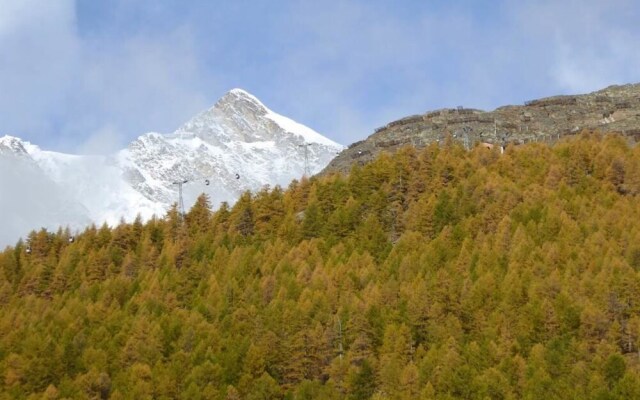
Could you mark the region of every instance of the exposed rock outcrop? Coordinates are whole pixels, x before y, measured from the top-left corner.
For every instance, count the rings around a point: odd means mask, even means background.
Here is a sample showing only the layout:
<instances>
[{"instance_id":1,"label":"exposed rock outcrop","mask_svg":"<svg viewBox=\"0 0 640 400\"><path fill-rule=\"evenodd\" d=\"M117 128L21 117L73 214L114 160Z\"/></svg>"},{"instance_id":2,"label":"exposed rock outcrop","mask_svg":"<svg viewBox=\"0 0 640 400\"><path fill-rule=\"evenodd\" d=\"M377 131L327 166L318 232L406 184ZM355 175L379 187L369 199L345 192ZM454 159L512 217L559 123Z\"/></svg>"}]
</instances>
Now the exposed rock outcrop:
<instances>
[{"instance_id":1,"label":"exposed rock outcrop","mask_svg":"<svg viewBox=\"0 0 640 400\"><path fill-rule=\"evenodd\" d=\"M374 158L382 151L392 152L405 145L420 147L444 140L449 135L469 148L479 143L487 143L499 145L518 144L534 141L553 142L566 135L572 135L584 129L608 132L619 132L633 141L640 141L640 84L629 84L620 86L611 86L599 91L584 95L558 96L529 101L522 105L500 107L490 112L459 107L454 109L443 109L403 118L376 129L374 133L365 140L354 143L344 150L322 172L339 171L348 171L353 163L364 163Z\"/></svg>"}]
</instances>

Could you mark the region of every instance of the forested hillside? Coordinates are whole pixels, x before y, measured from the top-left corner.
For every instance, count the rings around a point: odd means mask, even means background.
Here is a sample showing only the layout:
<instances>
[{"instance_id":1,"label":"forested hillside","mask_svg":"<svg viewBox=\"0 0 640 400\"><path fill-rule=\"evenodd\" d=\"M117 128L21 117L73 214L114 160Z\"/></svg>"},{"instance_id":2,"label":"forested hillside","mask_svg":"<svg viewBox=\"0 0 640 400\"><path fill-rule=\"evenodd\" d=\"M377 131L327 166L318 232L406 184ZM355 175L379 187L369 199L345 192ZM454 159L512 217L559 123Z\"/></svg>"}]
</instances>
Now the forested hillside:
<instances>
[{"instance_id":1,"label":"forested hillside","mask_svg":"<svg viewBox=\"0 0 640 400\"><path fill-rule=\"evenodd\" d=\"M0 254L0 398L223 399L639 399L640 387L640 147L629 147L623 137L586 134L551 147L536 143L508 148L505 154L481 147L468 151L450 141L418 151L410 147L353 170L348 176L332 175L292 183L287 190L276 188L245 195L234 205L212 212L204 195L182 220L174 207L163 219L87 229L69 242L69 232L33 232L26 241Z\"/></svg>"}]
</instances>

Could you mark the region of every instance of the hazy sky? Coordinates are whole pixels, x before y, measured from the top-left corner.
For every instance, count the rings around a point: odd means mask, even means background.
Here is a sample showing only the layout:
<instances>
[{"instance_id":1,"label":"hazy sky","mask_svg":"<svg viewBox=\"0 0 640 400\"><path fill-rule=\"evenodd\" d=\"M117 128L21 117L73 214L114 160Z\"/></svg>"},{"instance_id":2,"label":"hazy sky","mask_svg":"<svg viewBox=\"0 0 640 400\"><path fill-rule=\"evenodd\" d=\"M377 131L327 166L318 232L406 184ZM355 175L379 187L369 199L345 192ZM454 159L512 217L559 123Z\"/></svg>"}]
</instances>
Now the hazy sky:
<instances>
[{"instance_id":1,"label":"hazy sky","mask_svg":"<svg viewBox=\"0 0 640 400\"><path fill-rule=\"evenodd\" d=\"M230 88L241 87L256 95L271 109L294 119L345 145L368 136L375 128L397 118L437 108L463 106L488 109L550 95L588 92L613 84L640 82L640 3L636 0L447 1L433 0L400 1L356 0L291 1L75 0L0 0L0 135L13 134L52 150L86 153L109 153L146 131L171 132L198 112L210 106Z\"/></svg>"}]
</instances>

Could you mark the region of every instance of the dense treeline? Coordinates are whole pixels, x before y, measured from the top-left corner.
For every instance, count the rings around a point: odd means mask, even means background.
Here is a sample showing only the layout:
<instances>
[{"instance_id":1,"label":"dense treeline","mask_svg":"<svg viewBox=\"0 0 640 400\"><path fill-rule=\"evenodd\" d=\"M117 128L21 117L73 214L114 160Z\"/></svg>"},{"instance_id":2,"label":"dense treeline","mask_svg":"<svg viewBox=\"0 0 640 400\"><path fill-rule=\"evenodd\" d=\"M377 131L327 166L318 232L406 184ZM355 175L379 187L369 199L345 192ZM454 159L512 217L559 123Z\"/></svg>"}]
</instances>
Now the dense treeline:
<instances>
[{"instance_id":1,"label":"dense treeline","mask_svg":"<svg viewBox=\"0 0 640 400\"><path fill-rule=\"evenodd\" d=\"M479 147L468 152L451 142L419 151L409 148L356 168L347 176L335 175L293 182L286 191L276 188L242 196L236 205L212 212L204 195L182 220L174 206L163 219L86 229L69 244L69 231L39 231L0 254L0 398L223 399L478 399L640 399L640 147L629 147L621 137L585 135L579 139L550 146L535 144L509 148L504 154Z\"/></svg>"}]
</instances>

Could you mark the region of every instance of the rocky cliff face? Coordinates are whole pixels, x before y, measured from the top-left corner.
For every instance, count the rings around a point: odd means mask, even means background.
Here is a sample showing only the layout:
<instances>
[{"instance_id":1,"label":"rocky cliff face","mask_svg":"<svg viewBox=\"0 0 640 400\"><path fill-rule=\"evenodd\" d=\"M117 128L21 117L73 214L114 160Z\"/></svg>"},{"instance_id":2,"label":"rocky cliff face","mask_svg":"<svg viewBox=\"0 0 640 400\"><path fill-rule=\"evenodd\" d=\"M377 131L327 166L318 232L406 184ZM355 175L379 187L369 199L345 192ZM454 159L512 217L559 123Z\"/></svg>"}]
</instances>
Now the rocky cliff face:
<instances>
[{"instance_id":1,"label":"rocky cliff face","mask_svg":"<svg viewBox=\"0 0 640 400\"><path fill-rule=\"evenodd\" d=\"M393 151L405 145L420 147L444 140L448 136L470 148L479 143L488 143L498 145L518 144L534 141L552 142L564 136L577 133L584 129L598 129L604 132L619 132L634 141L640 140L640 84L629 84L621 86L613 86L586 95L556 96L530 101L524 105L504 106L490 112L474 109L461 108L436 110L420 115L414 115L390 123L378 129L365 140L354 143L341 153L325 168L324 172L337 171L347 172L353 163L364 163L374 158L382 151Z\"/></svg>"}]
</instances>

